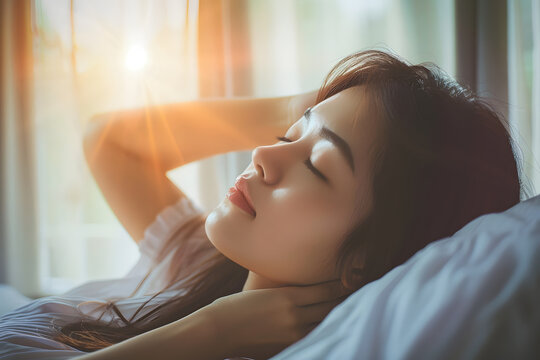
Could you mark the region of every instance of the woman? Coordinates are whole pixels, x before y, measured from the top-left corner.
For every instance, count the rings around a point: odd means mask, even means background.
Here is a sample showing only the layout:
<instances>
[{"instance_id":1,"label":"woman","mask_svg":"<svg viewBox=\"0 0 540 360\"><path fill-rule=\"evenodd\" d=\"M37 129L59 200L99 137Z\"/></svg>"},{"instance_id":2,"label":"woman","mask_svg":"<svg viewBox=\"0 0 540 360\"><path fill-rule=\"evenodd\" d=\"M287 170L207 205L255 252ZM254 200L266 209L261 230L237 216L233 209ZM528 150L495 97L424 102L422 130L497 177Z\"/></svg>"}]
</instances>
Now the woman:
<instances>
[{"instance_id":1,"label":"woman","mask_svg":"<svg viewBox=\"0 0 540 360\"><path fill-rule=\"evenodd\" d=\"M332 69L317 94L264 99L206 100L97 116L84 144L89 165L111 208L133 238L148 243L156 216L177 207L188 220L176 219L181 225L161 240L159 261L167 258L170 263L156 297L172 290L185 291L168 297L144 314L145 303L128 319L111 301L107 308L117 316L109 321L91 318L56 325L58 341L91 353L80 359L168 357L183 358L219 358L241 356L268 358L304 336L351 292L376 279L403 262L432 241L448 236L481 214L502 211L519 202L520 184L517 165L507 127L485 103L444 75L435 65L410 65L383 51L363 51L344 58ZM166 171L213 154L253 148L252 161L222 202L207 215L197 214L192 204L164 175Z\"/></svg>"}]
</instances>

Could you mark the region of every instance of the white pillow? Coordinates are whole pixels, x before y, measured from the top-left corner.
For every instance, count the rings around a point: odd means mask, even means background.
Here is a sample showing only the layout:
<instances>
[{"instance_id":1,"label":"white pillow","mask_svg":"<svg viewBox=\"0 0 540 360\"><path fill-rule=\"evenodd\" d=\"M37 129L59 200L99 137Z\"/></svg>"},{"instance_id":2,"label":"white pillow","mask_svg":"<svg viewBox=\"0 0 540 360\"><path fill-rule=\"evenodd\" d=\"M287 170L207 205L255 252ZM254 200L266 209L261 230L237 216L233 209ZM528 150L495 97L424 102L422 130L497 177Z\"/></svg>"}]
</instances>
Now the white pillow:
<instances>
[{"instance_id":1,"label":"white pillow","mask_svg":"<svg viewBox=\"0 0 540 360\"><path fill-rule=\"evenodd\" d=\"M504 212L484 215L474 220L450 237L433 242L417 253L405 263L397 267L381 278L361 288L333 310L320 325L304 338L275 356L273 360L292 359L509 359L540 358L540 195L520 203Z\"/></svg>"}]
</instances>

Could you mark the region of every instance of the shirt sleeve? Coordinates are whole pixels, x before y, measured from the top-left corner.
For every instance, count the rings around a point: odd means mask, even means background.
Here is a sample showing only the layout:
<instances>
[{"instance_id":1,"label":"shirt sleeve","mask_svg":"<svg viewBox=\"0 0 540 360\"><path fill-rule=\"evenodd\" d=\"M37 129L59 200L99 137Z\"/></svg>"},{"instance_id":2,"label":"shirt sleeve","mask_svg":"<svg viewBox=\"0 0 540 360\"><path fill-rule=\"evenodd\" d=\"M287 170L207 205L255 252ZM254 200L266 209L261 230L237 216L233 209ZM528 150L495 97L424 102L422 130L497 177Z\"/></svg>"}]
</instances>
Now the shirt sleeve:
<instances>
[{"instance_id":1,"label":"shirt sleeve","mask_svg":"<svg viewBox=\"0 0 540 360\"><path fill-rule=\"evenodd\" d=\"M84 353L52 339L50 324L52 320L59 324L71 323L80 320L80 312L97 317L103 312L104 300L119 300L117 304L122 314L129 318L147 299L146 294L161 290L171 264L186 266L194 258L199 257L198 250L213 249L206 236L204 228L204 221L195 221L193 226L183 227L196 217L203 215L203 211L187 197L182 197L175 203L163 209L145 231L144 237L139 243L140 257L137 263L125 277L87 282L59 296L47 297L37 299L7 314L0 318L0 359L69 359ZM171 294L165 293L147 306L165 301ZM142 287L138 286L148 272L149 276ZM158 258L163 249L168 252L163 259Z\"/></svg>"},{"instance_id":2,"label":"shirt sleeve","mask_svg":"<svg viewBox=\"0 0 540 360\"><path fill-rule=\"evenodd\" d=\"M204 215L203 210L189 198L184 196L175 203L168 206L159 212L154 221L145 230L144 237L138 244L140 255L139 259L123 278L87 282L69 291L64 295L89 296L105 299L134 296L134 292L140 282L149 274L144 282L144 286L137 290L137 294L148 293L158 291L164 286L167 272L172 262L177 261L184 261L189 254L176 254L185 255L182 260L173 256L178 245L188 242L193 246L186 246L185 251L208 242L204 228L204 222L200 223L192 232L177 231L197 216ZM171 244L168 254L161 261L157 258L167 244ZM171 239L172 235L176 238Z\"/></svg>"},{"instance_id":3,"label":"shirt sleeve","mask_svg":"<svg viewBox=\"0 0 540 360\"><path fill-rule=\"evenodd\" d=\"M144 233L144 237L139 243L139 248L141 256L145 256L152 261L156 261L159 254L163 249L165 244L177 230L195 217L203 214L203 211L189 198L185 196L178 200L175 204L170 205L163 209L157 216L154 222L148 226Z\"/></svg>"},{"instance_id":4,"label":"shirt sleeve","mask_svg":"<svg viewBox=\"0 0 540 360\"><path fill-rule=\"evenodd\" d=\"M157 216L154 222L145 230L144 237L139 243L140 259L127 275L127 277L136 277L141 279L149 274L144 287L140 289L140 293L149 293L161 290L166 284L166 280L172 264L180 264L187 265L192 259L198 249L211 247L204 228L204 221L197 221L194 228L184 226L196 217L204 216L203 210L187 197L182 197L175 203L163 209ZM182 244L181 253L177 251ZM163 251L165 256L159 257Z\"/></svg>"}]
</instances>

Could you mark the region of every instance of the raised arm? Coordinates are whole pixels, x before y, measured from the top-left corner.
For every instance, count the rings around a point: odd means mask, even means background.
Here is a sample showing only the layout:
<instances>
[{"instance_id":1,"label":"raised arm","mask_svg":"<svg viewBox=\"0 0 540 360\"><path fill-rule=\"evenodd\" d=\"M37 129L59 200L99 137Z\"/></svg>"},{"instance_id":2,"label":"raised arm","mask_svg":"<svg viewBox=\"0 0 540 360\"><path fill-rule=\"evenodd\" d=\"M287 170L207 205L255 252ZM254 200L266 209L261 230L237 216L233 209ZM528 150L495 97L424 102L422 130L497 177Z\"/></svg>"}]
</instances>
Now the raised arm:
<instances>
[{"instance_id":1,"label":"raised arm","mask_svg":"<svg viewBox=\"0 0 540 360\"><path fill-rule=\"evenodd\" d=\"M288 127L302 116L304 110L315 102L316 90L308 93L292 96L257 98L208 99L147 107L95 115L88 126L88 132L114 144L137 157L159 165L161 169L166 171L203 158L222 153L249 149L274 142L276 135L281 135Z\"/></svg>"},{"instance_id":2,"label":"raised arm","mask_svg":"<svg viewBox=\"0 0 540 360\"><path fill-rule=\"evenodd\" d=\"M145 230L163 208L174 203L184 195L166 176L167 171L188 163L216 154L252 148L273 142L276 135L282 135L290 124L299 119L306 108L314 103L316 92L311 92L294 96L267 98L214 99L187 102L112 112L94 116L88 124L84 140L84 151L89 168L109 205L119 220L136 243L143 238Z\"/></svg>"}]
</instances>

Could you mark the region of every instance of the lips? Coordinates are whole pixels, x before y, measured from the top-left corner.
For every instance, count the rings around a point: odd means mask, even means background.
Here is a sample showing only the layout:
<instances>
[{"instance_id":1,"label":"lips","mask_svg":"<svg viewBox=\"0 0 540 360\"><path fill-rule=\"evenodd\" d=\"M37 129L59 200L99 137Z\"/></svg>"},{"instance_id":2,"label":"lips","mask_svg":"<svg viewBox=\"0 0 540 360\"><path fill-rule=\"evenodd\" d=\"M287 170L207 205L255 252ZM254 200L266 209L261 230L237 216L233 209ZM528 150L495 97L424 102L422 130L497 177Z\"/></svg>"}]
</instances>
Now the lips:
<instances>
[{"instance_id":1,"label":"lips","mask_svg":"<svg viewBox=\"0 0 540 360\"><path fill-rule=\"evenodd\" d=\"M250 197L247 186L247 179L241 176L237 178L237 180L234 186L230 188L227 194L227 198L234 204L255 218L256 212L254 208L253 203Z\"/></svg>"}]
</instances>

